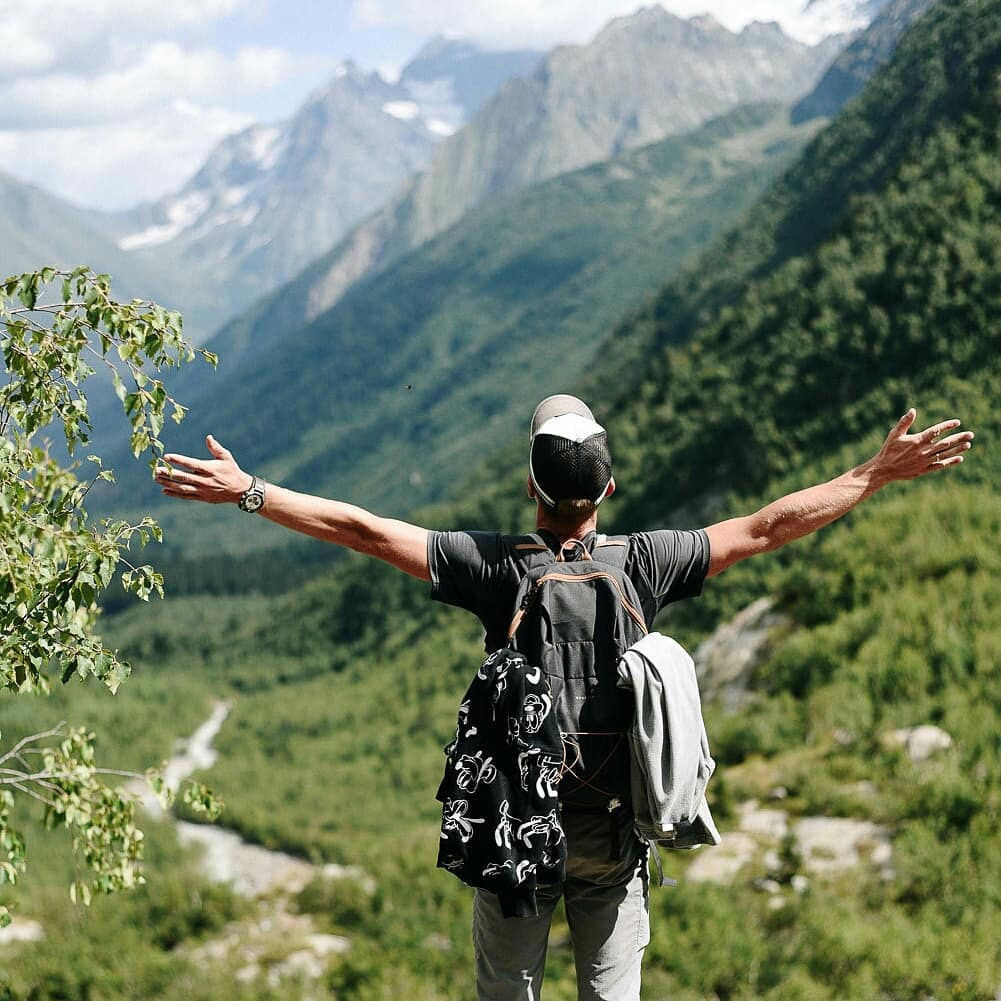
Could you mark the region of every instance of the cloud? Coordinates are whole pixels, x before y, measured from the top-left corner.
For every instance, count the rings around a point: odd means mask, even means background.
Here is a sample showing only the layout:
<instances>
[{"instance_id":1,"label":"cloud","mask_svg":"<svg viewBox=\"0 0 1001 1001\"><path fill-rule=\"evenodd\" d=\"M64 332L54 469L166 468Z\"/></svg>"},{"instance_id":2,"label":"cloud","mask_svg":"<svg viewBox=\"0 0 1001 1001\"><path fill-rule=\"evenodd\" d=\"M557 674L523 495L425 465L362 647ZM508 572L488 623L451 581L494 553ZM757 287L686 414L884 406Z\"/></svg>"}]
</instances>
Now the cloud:
<instances>
[{"instance_id":1,"label":"cloud","mask_svg":"<svg viewBox=\"0 0 1001 1001\"><path fill-rule=\"evenodd\" d=\"M472 0L362 0L354 0L352 14L357 23L366 26L403 26L428 34L465 35L488 47L502 48L527 46L544 49L565 42L586 43L613 18L633 13L644 4L641 0L591 0L586 5L577 0ZM739 30L752 20L777 20L787 32L805 41L816 42L832 30L841 30L851 4L845 0L815 0L808 13L805 0L665 0L661 5L682 17L708 13L732 30Z\"/></svg>"},{"instance_id":2,"label":"cloud","mask_svg":"<svg viewBox=\"0 0 1001 1001\"><path fill-rule=\"evenodd\" d=\"M634 12L639 5L638 0L596 0L583 4L578 0L547 0L546 4L531 0L438 0L434 4L422 0L355 0L352 11L353 17L359 24L367 26L405 26L422 33L466 36L489 48L528 47L541 49L565 42L586 42L613 17Z\"/></svg>"},{"instance_id":3,"label":"cloud","mask_svg":"<svg viewBox=\"0 0 1001 1001\"><path fill-rule=\"evenodd\" d=\"M68 127L26 131L0 131L0 162L14 174L42 187L75 204L108 209L125 208L158 193L170 190L193 173L220 139L253 123L253 116L234 112L220 106L201 106L179 98L166 104L155 118L145 114L89 127Z\"/></svg>"},{"instance_id":4,"label":"cloud","mask_svg":"<svg viewBox=\"0 0 1001 1001\"><path fill-rule=\"evenodd\" d=\"M77 73L53 73L45 75L24 76L0 85L0 129L68 128L130 120L145 110L152 113L178 99L210 102L269 90L297 71L294 56L281 49L248 46L230 57L211 49L187 50L175 42L157 42L146 46L129 64L88 77Z\"/></svg>"},{"instance_id":5,"label":"cloud","mask_svg":"<svg viewBox=\"0 0 1001 1001\"><path fill-rule=\"evenodd\" d=\"M226 52L228 26L222 19L258 10L261 0L0 0L0 167L79 204L119 208L178 187L201 163L220 139L252 122L245 109L249 98L266 95L304 71L303 62L281 47L251 44Z\"/></svg>"},{"instance_id":6,"label":"cloud","mask_svg":"<svg viewBox=\"0 0 1001 1001\"><path fill-rule=\"evenodd\" d=\"M91 50L96 60L103 54L104 44L116 37L139 34L147 38L177 29L210 24L249 5L248 0L0 0L0 51L5 54L0 66L0 78L8 78L26 71L42 71L54 68L75 53Z\"/></svg>"}]
</instances>

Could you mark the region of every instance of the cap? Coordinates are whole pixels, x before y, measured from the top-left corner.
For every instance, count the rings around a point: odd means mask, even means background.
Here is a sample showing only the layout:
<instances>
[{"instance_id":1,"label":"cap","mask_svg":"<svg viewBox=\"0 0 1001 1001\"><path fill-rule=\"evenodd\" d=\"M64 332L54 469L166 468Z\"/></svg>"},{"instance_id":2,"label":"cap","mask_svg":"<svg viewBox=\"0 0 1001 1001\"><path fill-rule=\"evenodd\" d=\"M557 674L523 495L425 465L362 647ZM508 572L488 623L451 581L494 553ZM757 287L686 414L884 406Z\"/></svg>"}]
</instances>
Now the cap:
<instances>
[{"instance_id":1,"label":"cap","mask_svg":"<svg viewBox=\"0 0 1001 1001\"><path fill-rule=\"evenodd\" d=\"M531 425L531 438L535 436L545 422L554 417L575 414L587 419L597 426L593 413L580 399L570 395L562 394L556 394L548 397L538 404L533 414Z\"/></svg>"},{"instance_id":2,"label":"cap","mask_svg":"<svg viewBox=\"0 0 1001 1001\"><path fill-rule=\"evenodd\" d=\"M531 425L531 445L529 467L530 478L539 497L550 507L555 507L561 500L586 499L598 504L605 496L611 477L612 465L605 429L596 422L590 409L578 398L562 394L549 397L541 402L534 412Z\"/></svg>"}]
</instances>

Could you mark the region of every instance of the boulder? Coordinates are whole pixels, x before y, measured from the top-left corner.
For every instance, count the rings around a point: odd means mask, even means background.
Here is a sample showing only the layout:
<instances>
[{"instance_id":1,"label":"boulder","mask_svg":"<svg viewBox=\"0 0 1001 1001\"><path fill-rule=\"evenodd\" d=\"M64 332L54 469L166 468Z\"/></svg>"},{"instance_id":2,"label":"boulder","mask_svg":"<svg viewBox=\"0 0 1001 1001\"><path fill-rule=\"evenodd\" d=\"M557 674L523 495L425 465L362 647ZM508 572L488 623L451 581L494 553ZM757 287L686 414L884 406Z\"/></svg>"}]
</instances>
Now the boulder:
<instances>
[{"instance_id":1,"label":"boulder","mask_svg":"<svg viewBox=\"0 0 1001 1001\"><path fill-rule=\"evenodd\" d=\"M719 700L729 712L738 709L747 699L749 681L774 630L790 622L789 618L774 611L774 599L764 596L749 605L700 644L693 654L703 700Z\"/></svg>"},{"instance_id":2,"label":"boulder","mask_svg":"<svg viewBox=\"0 0 1001 1001\"><path fill-rule=\"evenodd\" d=\"M947 749L953 745L952 737L945 730L930 724L926 724L913 727L895 730L885 735L885 741L888 746L904 748L909 758L915 762L924 761L939 751Z\"/></svg>"}]
</instances>

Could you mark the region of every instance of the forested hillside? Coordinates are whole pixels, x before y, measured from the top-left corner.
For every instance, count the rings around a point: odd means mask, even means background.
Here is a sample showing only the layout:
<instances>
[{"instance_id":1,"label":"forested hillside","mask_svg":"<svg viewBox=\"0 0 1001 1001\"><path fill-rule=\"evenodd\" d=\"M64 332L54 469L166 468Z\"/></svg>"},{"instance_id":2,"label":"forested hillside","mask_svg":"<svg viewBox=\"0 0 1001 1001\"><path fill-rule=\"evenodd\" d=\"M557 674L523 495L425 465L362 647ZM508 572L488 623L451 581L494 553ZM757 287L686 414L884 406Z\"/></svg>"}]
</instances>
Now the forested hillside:
<instances>
[{"instance_id":1,"label":"forested hillside","mask_svg":"<svg viewBox=\"0 0 1001 1001\"><path fill-rule=\"evenodd\" d=\"M1001 985L1001 740L1001 574L997 403L1001 390L1001 0L941 0L905 36L892 60L729 236L610 333L607 356L618 362L580 383L608 422L621 494L603 514L609 527L686 526L738 512L867 458L908 403L928 420L959 415L979 436L966 464L943 475L887 488L837 525L771 556L756 558L707 583L704 597L669 610L663 626L692 647L755 598L771 596L780 620L742 677L746 688L732 709L707 705L710 740L721 766L709 789L725 845L666 859L680 887L652 892L653 934L643 996L681 1001L928 1001L992 1001ZM215 695L235 698L209 778L228 802L224 821L260 842L318 859L359 864L376 880L373 894L357 883L317 880L294 899L296 908L352 942L316 982L282 981L281 997L460 999L470 996L469 897L453 877L432 869L437 846L435 789L459 696L478 661L482 631L459 612L430 606L423 586L354 558L278 602L244 596L209 605L190 598L116 616L107 629L135 659L138 677L117 701L71 690L44 708L54 715L89 705L110 746L132 765L194 727ZM175 875L182 865L165 832L156 832L154 880L169 880L126 900L100 901L86 921L52 919L48 939L20 951L0 987L14 998L249 998L278 994L265 978L240 980L237 952L190 958L248 905ZM433 527L526 525L532 515L522 492L524 427L513 445L476 474L458 502L413 515ZM850 868L831 865L836 849L809 850L806 837L821 821L866 833ZM556 922L545 993L553 1001L575 996L566 924ZM721 882L696 878L704 859L749 843L754 849ZM950 737L922 758L896 731L932 724ZM55 894L36 879L23 901L29 917L56 913ZM39 723L20 706L3 717L14 730ZM265 963L275 969L290 947L276 941ZM126 919L147 921L156 935L135 934Z\"/></svg>"},{"instance_id":2,"label":"forested hillside","mask_svg":"<svg viewBox=\"0 0 1001 1001\"><path fill-rule=\"evenodd\" d=\"M185 425L171 433L171 451L202 453L204 433L211 431L247 465L274 482L366 505L385 514L401 515L423 502L446 498L460 479L505 441L549 385L556 365L569 384L603 360L594 353L610 326L626 311L638 307L665 277L732 224L799 151L814 129L791 129L785 107L749 104L694 131L535 186L476 210L450 230L351 291L338 305L309 324L273 336L274 311L231 326L212 342L222 357L218 373L195 372L175 390L192 410ZM201 534L217 523L234 540L233 525L222 512L195 525L171 503L164 513L168 530L180 515L187 523L173 536L192 554ZM124 458L114 463L127 478L115 493L144 508L161 502L152 484ZM275 531L258 533L256 546L282 544L284 537Z\"/></svg>"}]
</instances>

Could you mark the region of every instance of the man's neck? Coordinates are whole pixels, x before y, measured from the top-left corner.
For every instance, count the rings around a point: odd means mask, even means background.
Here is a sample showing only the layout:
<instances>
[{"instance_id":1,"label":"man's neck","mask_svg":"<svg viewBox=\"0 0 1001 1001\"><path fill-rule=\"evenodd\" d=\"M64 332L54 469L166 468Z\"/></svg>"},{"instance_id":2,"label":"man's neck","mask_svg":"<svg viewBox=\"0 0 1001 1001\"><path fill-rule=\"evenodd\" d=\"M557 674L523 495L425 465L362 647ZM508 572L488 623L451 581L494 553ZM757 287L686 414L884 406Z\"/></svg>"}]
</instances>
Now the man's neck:
<instances>
[{"instance_id":1,"label":"man's neck","mask_svg":"<svg viewBox=\"0 0 1001 1001\"><path fill-rule=\"evenodd\" d=\"M581 520L569 520L552 517L540 505L537 511L536 530L543 530L555 535L561 543L569 539L582 539L589 533L597 531L597 512L593 511Z\"/></svg>"}]
</instances>

